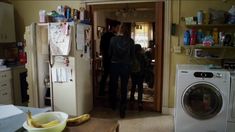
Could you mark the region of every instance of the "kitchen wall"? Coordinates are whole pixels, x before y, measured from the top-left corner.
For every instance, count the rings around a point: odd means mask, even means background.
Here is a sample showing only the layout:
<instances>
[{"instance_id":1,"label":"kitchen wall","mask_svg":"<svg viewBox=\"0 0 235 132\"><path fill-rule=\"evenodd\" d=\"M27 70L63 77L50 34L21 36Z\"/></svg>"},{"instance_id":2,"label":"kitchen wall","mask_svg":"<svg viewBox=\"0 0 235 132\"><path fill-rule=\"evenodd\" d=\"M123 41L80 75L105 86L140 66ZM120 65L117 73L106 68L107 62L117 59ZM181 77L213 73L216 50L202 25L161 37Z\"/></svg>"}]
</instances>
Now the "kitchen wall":
<instances>
[{"instance_id":1,"label":"kitchen wall","mask_svg":"<svg viewBox=\"0 0 235 132\"><path fill-rule=\"evenodd\" d=\"M79 1L69 0L29 0L12 0L15 10L15 14L16 32L16 37L17 41L23 41L23 37L25 29L25 26L29 25L34 22L39 22L39 10L42 9L49 11L56 10L58 5L67 5L73 8L80 9L78 8L86 6Z\"/></svg>"},{"instance_id":2,"label":"kitchen wall","mask_svg":"<svg viewBox=\"0 0 235 132\"><path fill-rule=\"evenodd\" d=\"M205 61L198 61L190 59L190 57L186 56L184 51L180 54L173 53L173 47L179 45L183 45L183 33L185 30L184 22L182 20L181 22L181 17L194 16L195 16L197 11L200 10L208 10L208 8L211 8L225 10L229 10L231 7L231 5L235 5L235 1L233 0L226 0L226 2L222 2L225 0L172 0L172 23L176 23L177 25L177 32L175 36L171 36L171 54L170 61L171 59L170 66L170 77L169 84L170 82L169 95L169 107L174 107L175 91L175 74L176 64L189 63L197 63L204 64L211 63L215 63L217 62ZM29 25L33 22L38 22L38 13L40 9L44 9L48 11L55 10L56 10L57 6L62 5L67 5L73 8L77 8L84 7L84 5L79 3L81 2L80 1L68 0L49 0L45 1L35 0L12 0L12 4L13 3L15 8L16 32L17 41L22 41L25 28L25 26ZM168 59L170 58L166 58L164 59Z\"/></svg>"},{"instance_id":3,"label":"kitchen wall","mask_svg":"<svg viewBox=\"0 0 235 132\"><path fill-rule=\"evenodd\" d=\"M235 5L235 1L233 0L183 0L173 0L172 3L172 23L178 24L177 25L177 32L175 36L171 36L171 54L170 79L169 84L170 82L169 97L169 107L174 107L175 95L175 80L176 64L183 64L188 63L199 64L203 64L218 63L218 60L217 62L208 60L204 61L201 61L197 60L185 55L185 51L182 52L184 53L179 54L173 53L173 47L179 45L183 46L183 34L186 29L184 21L182 21L181 17L196 16L197 11L200 10L208 11L209 8L211 8L219 10L223 10L227 11L232 7L230 6ZM225 1L227 2L222 2Z\"/></svg>"}]
</instances>

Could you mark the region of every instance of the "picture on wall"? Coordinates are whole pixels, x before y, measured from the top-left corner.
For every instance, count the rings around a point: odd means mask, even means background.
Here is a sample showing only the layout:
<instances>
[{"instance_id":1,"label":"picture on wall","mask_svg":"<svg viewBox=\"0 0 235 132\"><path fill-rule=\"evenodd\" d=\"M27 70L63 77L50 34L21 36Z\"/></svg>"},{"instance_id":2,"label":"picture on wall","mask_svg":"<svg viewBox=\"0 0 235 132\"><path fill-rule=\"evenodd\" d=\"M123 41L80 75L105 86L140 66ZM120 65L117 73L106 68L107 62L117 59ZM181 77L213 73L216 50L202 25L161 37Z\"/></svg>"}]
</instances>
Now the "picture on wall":
<instances>
[{"instance_id":1,"label":"picture on wall","mask_svg":"<svg viewBox=\"0 0 235 132\"><path fill-rule=\"evenodd\" d=\"M101 26L98 26L97 29L97 37L100 38L101 38L102 34L105 32L105 28Z\"/></svg>"}]
</instances>

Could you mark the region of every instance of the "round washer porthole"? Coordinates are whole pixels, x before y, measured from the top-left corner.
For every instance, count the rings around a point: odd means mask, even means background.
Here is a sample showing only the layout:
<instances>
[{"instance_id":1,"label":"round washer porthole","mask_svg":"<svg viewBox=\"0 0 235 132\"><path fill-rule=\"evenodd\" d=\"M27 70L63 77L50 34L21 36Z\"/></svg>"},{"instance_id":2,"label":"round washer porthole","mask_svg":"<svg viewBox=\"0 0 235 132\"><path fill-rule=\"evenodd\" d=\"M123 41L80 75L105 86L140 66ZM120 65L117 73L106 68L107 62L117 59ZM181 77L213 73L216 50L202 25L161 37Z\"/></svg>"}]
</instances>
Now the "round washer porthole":
<instances>
[{"instance_id":1,"label":"round washer porthole","mask_svg":"<svg viewBox=\"0 0 235 132\"><path fill-rule=\"evenodd\" d=\"M204 83L206 82L202 83L199 83L189 86L185 91L182 98L182 102L183 108L187 114L188 113L191 116L197 119L203 120L212 118L217 115L220 111L222 107L223 103L222 97L220 92L216 89L216 87L208 83Z\"/></svg>"}]
</instances>

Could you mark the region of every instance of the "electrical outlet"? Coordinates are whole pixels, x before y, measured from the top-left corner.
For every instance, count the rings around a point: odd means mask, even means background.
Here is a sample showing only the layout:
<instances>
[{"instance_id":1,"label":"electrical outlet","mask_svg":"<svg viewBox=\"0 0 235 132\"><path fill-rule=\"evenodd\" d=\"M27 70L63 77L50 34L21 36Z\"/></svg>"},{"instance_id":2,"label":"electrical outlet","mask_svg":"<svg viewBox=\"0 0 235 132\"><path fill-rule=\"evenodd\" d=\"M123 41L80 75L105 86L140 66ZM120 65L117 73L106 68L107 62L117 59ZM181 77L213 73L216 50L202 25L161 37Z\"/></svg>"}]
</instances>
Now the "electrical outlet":
<instances>
[{"instance_id":1,"label":"electrical outlet","mask_svg":"<svg viewBox=\"0 0 235 132\"><path fill-rule=\"evenodd\" d=\"M181 46L174 46L174 53L181 53Z\"/></svg>"},{"instance_id":2,"label":"electrical outlet","mask_svg":"<svg viewBox=\"0 0 235 132\"><path fill-rule=\"evenodd\" d=\"M189 56L191 52L191 50L192 49L188 48L186 49L185 50L185 55Z\"/></svg>"}]
</instances>

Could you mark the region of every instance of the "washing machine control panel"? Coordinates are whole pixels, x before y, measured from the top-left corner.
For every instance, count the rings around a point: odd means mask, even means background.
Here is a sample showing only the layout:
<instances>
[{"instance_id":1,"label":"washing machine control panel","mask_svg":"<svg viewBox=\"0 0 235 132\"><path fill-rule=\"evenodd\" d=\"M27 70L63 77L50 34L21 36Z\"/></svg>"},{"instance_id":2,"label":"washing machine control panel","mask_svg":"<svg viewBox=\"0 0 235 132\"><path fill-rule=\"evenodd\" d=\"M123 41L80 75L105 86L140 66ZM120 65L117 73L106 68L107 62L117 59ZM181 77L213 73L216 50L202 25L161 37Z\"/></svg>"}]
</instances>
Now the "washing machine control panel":
<instances>
[{"instance_id":1,"label":"washing machine control panel","mask_svg":"<svg viewBox=\"0 0 235 132\"><path fill-rule=\"evenodd\" d=\"M202 78L213 78L213 76L214 76L212 72L195 72L194 75L195 77Z\"/></svg>"},{"instance_id":2,"label":"washing machine control panel","mask_svg":"<svg viewBox=\"0 0 235 132\"><path fill-rule=\"evenodd\" d=\"M222 78L223 76L224 75L220 73L216 73L215 76L217 78Z\"/></svg>"}]
</instances>

